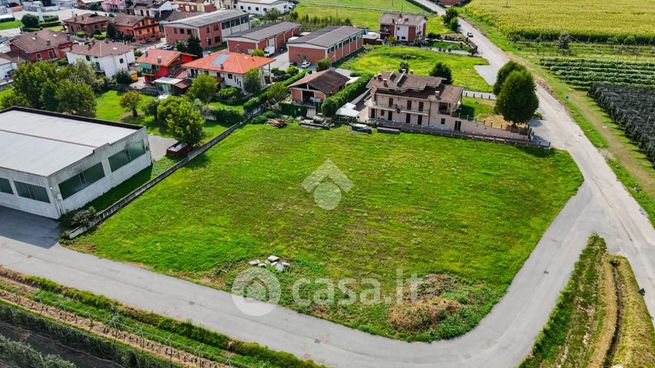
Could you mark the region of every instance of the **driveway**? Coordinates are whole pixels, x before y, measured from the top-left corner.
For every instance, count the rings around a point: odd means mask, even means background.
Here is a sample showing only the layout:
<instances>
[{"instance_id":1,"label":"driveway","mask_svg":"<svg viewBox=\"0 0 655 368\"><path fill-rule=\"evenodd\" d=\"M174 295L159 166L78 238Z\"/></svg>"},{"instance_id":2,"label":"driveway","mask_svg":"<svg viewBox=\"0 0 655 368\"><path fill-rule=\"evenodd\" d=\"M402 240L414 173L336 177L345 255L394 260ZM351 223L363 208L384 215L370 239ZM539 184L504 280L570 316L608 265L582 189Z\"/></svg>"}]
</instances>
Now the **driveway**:
<instances>
[{"instance_id":1,"label":"driveway","mask_svg":"<svg viewBox=\"0 0 655 368\"><path fill-rule=\"evenodd\" d=\"M174 138L163 137L155 135L148 135L148 140L150 148L152 159L156 161L164 157L168 148L177 142Z\"/></svg>"},{"instance_id":2,"label":"driveway","mask_svg":"<svg viewBox=\"0 0 655 368\"><path fill-rule=\"evenodd\" d=\"M517 366L530 350L536 337L547 320L589 236L595 232L606 238L611 251L623 253L630 259L639 283L646 291L646 302L651 315L655 309L655 231L644 213L615 176L597 149L590 143L559 102L539 87L538 94L544 119L535 129L555 146L569 151L584 175L585 182L553 222L513 281L507 293L473 331L459 338L431 343L408 343L376 336L278 307L265 317L246 316L235 308L229 294L127 265L68 250L54 243L52 222L21 216L12 211L0 209L0 263L14 270L49 278L60 283L102 294L132 305L183 320L189 319L198 324L245 341L252 341L327 365L345 367L474 367L503 368ZM478 32L473 30L482 54L498 69L507 60L506 56ZM465 31L471 26L462 21Z\"/></svg>"}]
</instances>

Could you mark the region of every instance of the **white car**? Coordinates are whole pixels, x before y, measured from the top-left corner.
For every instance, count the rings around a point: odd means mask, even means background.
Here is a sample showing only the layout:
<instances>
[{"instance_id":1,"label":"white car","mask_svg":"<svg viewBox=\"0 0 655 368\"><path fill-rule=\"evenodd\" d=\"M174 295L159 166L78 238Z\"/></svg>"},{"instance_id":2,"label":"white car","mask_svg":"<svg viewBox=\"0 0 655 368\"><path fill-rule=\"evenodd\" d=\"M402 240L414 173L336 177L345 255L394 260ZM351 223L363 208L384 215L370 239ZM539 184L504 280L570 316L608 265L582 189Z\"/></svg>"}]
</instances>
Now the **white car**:
<instances>
[{"instance_id":1,"label":"white car","mask_svg":"<svg viewBox=\"0 0 655 368\"><path fill-rule=\"evenodd\" d=\"M304 69L306 69L310 67L311 65L311 63L306 60L301 64L301 68Z\"/></svg>"},{"instance_id":2,"label":"white car","mask_svg":"<svg viewBox=\"0 0 655 368\"><path fill-rule=\"evenodd\" d=\"M467 35L467 37L472 38L474 36L472 32L468 32Z\"/></svg>"}]
</instances>

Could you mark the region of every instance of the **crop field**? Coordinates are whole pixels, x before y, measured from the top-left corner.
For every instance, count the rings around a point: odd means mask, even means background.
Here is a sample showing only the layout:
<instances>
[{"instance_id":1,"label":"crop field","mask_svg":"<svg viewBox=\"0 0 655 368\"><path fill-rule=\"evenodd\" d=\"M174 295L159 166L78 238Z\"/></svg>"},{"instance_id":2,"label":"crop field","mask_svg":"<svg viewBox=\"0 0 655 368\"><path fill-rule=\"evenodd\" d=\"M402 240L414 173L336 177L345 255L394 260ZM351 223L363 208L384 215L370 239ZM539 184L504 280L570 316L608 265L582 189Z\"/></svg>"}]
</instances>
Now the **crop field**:
<instances>
[{"instance_id":1,"label":"crop field","mask_svg":"<svg viewBox=\"0 0 655 368\"><path fill-rule=\"evenodd\" d=\"M655 63L618 61L591 59L565 58L544 58L540 60L540 64L564 81L571 85L576 87L589 88L593 82L601 82L619 84L627 84L647 86L655 86Z\"/></svg>"},{"instance_id":2,"label":"crop field","mask_svg":"<svg viewBox=\"0 0 655 368\"><path fill-rule=\"evenodd\" d=\"M602 2L594 0L577 0L563 1L541 0L512 0L506 1L488 0L474 0L465 8L473 15L483 19L500 29L505 35L533 39L540 36L551 39L557 38L561 32L567 32L577 39L584 41L605 41L610 38L614 37L622 39L632 35L638 43L655 43L655 38L653 32L655 28L655 2L639 0L609 0Z\"/></svg>"},{"instance_id":3,"label":"crop field","mask_svg":"<svg viewBox=\"0 0 655 368\"><path fill-rule=\"evenodd\" d=\"M568 154L554 150L523 149L506 145L413 134L391 135L359 135L343 127L327 131L308 130L293 124L281 130L265 125L246 125L200 158L190 163L70 246L103 257L137 264L161 272L229 291L237 273L251 268L247 262L276 255L292 265L278 276L283 289L280 303L293 309L377 334L410 340L435 340L460 335L472 329L500 298L548 226L583 179ZM334 210L324 210L315 203L314 193L303 188L302 182L329 158L354 184ZM356 280L347 287L358 295L371 289L365 278L379 281L382 300L392 296L393 303L322 303L311 297L322 290L317 278L327 278L336 282L345 278ZM395 299L397 271L425 279L430 286L420 291L420 304ZM300 279L311 280L298 291L307 304L292 298L292 285ZM348 295L336 290L335 301L348 299Z\"/></svg>"},{"instance_id":4,"label":"crop field","mask_svg":"<svg viewBox=\"0 0 655 368\"><path fill-rule=\"evenodd\" d=\"M655 88L622 85L604 84L599 83L591 86L589 94L608 114L624 131L627 137L639 147L654 164L655 161Z\"/></svg>"},{"instance_id":5,"label":"crop field","mask_svg":"<svg viewBox=\"0 0 655 368\"><path fill-rule=\"evenodd\" d=\"M483 58L466 56L437 52L425 49L406 47L377 46L379 47L367 47L365 52L354 58L348 60L339 67L373 74L383 71L397 71L401 61L407 61L411 70L418 75L428 75L437 62L444 62L450 67L453 73L454 85L463 86L470 90L488 92L491 88L478 73L475 69L474 65L485 65L489 63Z\"/></svg>"}]
</instances>

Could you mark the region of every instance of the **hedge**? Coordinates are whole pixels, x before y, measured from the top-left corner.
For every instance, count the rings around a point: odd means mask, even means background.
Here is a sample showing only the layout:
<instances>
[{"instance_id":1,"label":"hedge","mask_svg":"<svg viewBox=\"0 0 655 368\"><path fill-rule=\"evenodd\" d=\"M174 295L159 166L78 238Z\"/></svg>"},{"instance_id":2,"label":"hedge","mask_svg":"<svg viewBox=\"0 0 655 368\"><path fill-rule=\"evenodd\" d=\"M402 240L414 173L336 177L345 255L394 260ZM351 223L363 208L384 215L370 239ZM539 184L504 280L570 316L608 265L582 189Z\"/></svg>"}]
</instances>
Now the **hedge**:
<instances>
[{"instance_id":1,"label":"hedge","mask_svg":"<svg viewBox=\"0 0 655 368\"><path fill-rule=\"evenodd\" d=\"M226 108L216 108L211 110L212 115L213 114L216 121L227 123L231 125L239 123L245 120L244 114L240 111L232 109Z\"/></svg>"},{"instance_id":2,"label":"hedge","mask_svg":"<svg viewBox=\"0 0 655 368\"><path fill-rule=\"evenodd\" d=\"M55 355L44 355L34 349L29 345L21 342L9 340L0 334L0 361L7 361L20 367L43 368L75 368L76 366L72 363L65 360Z\"/></svg>"},{"instance_id":3,"label":"hedge","mask_svg":"<svg viewBox=\"0 0 655 368\"><path fill-rule=\"evenodd\" d=\"M366 89L368 83L373 76L370 74L362 74L359 79L345 87L345 88L332 96L328 97L322 104L322 112L324 116L329 117L334 116L337 110L363 93Z\"/></svg>"}]
</instances>

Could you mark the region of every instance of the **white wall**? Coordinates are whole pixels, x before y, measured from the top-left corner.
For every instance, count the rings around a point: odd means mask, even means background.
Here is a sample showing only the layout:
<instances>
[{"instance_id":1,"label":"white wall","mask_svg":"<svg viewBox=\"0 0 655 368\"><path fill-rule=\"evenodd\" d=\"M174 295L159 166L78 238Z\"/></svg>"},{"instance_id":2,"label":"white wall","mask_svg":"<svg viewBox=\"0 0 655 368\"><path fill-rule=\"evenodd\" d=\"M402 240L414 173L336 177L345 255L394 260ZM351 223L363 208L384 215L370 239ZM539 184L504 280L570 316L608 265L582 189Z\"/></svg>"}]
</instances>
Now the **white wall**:
<instances>
[{"instance_id":1,"label":"white wall","mask_svg":"<svg viewBox=\"0 0 655 368\"><path fill-rule=\"evenodd\" d=\"M71 52L67 52L66 55L69 64L73 64L79 60L89 63L103 71L106 76L110 78L116 74L120 69L127 70L129 65L135 63L135 57L133 52L128 52L121 55L114 55L102 57L95 57L75 54Z\"/></svg>"},{"instance_id":2,"label":"white wall","mask_svg":"<svg viewBox=\"0 0 655 368\"><path fill-rule=\"evenodd\" d=\"M221 83L221 87L236 87L243 90L244 79L244 75L231 73L223 72L210 71L208 74L215 77L219 77L223 79ZM264 75L264 68L260 68L260 72L262 84L263 86L265 82ZM207 74L205 71L195 70L196 75ZM193 73L195 71L189 70Z\"/></svg>"},{"instance_id":3,"label":"white wall","mask_svg":"<svg viewBox=\"0 0 655 368\"><path fill-rule=\"evenodd\" d=\"M237 1L237 9L245 11L250 14L259 15L265 15L265 12L270 10L274 8L278 10L281 14L285 14L291 11L291 3L287 1L279 1L271 4L267 4L253 3L246 1Z\"/></svg>"},{"instance_id":4,"label":"white wall","mask_svg":"<svg viewBox=\"0 0 655 368\"><path fill-rule=\"evenodd\" d=\"M9 73L14 70L17 69L17 64L13 62L8 63L3 65L0 65L0 79L4 79L7 78Z\"/></svg>"}]
</instances>

